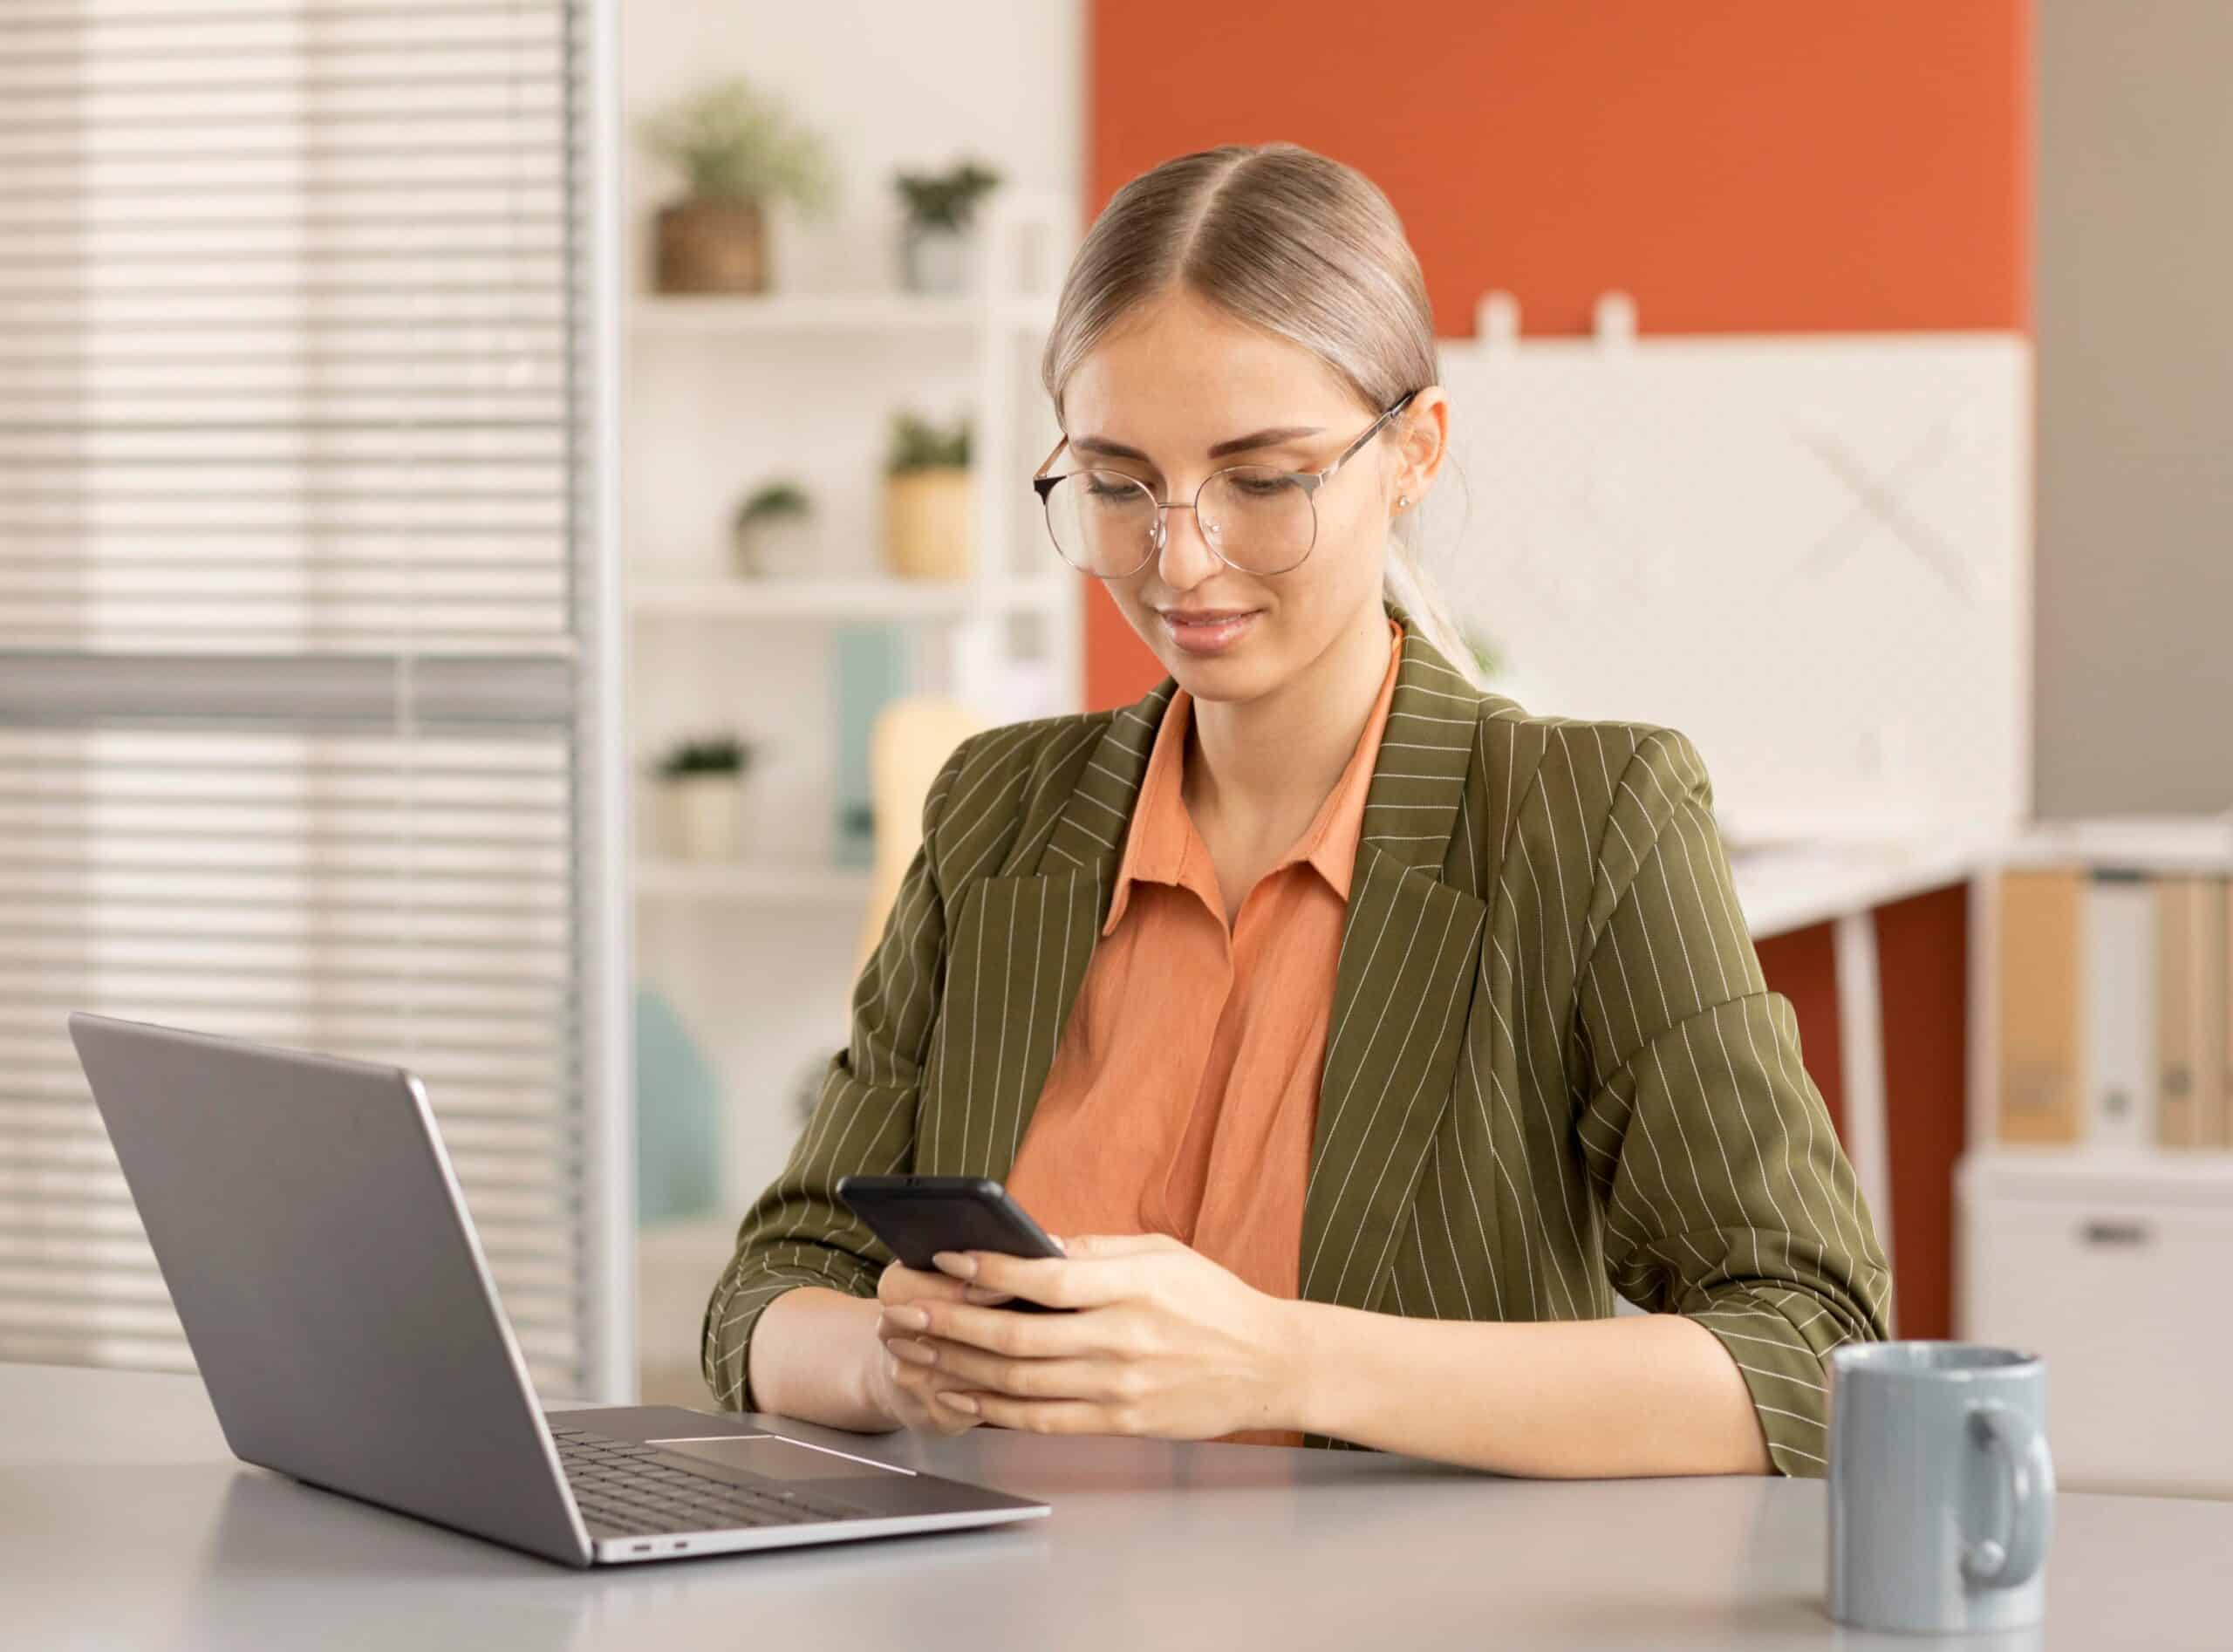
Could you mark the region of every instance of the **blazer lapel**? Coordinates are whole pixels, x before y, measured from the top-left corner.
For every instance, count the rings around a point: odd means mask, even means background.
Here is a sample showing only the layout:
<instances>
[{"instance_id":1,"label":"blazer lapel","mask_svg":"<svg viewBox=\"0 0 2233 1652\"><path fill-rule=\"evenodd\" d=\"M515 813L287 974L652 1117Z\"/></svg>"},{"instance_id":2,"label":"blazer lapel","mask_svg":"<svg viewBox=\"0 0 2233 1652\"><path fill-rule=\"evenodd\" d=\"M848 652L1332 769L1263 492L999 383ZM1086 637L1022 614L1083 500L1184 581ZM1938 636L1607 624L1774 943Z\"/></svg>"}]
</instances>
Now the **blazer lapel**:
<instances>
[{"instance_id":1,"label":"blazer lapel","mask_svg":"<svg viewBox=\"0 0 2233 1652\"><path fill-rule=\"evenodd\" d=\"M1390 607L1405 631L1403 655L1368 796L1342 940L1306 1197L1299 1276L1304 1298L1369 1308L1449 1096L1478 971L1486 912L1465 796L1484 696L1429 644L1402 608Z\"/></svg>"},{"instance_id":2,"label":"blazer lapel","mask_svg":"<svg viewBox=\"0 0 2233 1652\"><path fill-rule=\"evenodd\" d=\"M1157 727L1177 685L1167 678L1137 703L1120 709L1089 741L1076 779L1044 834L1022 834L996 872L969 884L953 916L944 1000L925 1090L917 1162L919 1172L1004 1178L1008 1175L1078 994L1112 896L1115 870Z\"/></svg>"}]
</instances>

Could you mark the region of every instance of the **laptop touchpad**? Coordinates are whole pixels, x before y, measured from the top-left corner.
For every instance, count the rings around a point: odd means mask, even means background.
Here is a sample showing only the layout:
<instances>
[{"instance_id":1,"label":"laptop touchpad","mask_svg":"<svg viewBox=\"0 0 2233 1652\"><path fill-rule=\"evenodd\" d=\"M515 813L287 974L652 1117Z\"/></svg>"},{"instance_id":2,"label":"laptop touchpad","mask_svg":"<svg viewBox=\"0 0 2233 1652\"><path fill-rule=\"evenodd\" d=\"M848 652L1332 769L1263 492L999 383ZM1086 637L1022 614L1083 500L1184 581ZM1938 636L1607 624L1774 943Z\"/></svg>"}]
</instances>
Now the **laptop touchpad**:
<instances>
[{"instance_id":1,"label":"laptop touchpad","mask_svg":"<svg viewBox=\"0 0 2233 1652\"><path fill-rule=\"evenodd\" d=\"M720 1437L650 1440L645 1443L659 1450L776 1479L794 1481L860 1478L873 1469L902 1474L909 1471L779 1437L764 1435Z\"/></svg>"}]
</instances>

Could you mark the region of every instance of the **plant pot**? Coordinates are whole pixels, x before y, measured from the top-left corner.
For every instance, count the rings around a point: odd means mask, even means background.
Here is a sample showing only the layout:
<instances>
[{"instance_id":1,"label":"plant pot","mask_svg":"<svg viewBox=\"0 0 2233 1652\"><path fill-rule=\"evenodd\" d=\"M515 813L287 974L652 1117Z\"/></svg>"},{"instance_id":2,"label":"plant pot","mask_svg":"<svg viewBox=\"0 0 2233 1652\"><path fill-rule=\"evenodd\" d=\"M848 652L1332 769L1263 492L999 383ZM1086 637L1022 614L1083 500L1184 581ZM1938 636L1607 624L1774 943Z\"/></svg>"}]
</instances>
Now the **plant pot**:
<instances>
[{"instance_id":1,"label":"plant pot","mask_svg":"<svg viewBox=\"0 0 2233 1652\"><path fill-rule=\"evenodd\" d=\"M974 540L973 495L967 467L935 467L886 477L884 556L889 570L903 577L938 580L964 580L973 575Z\"/></svg>"},{"instance_id":2,"label":"plant pot","mask_svg":"<svg viewBox=\"0 0 2233 1652\"><path fill-rule=\"evenodd\" d=\"M680 861L706 862L734 860L741 855L741 776L734 774L706 774L664 777L657 782L656 802L658 837L664 856Z\"/></svg>"},{"instance_id":3,"label":"plant pot","mask_svg":"<svg viewBox=\"0 0 2233 1652\"><path fill-rule=\"evenodd\" d=\"M925 226L910 222L902 231L903 280L906 289L916 293L949 295L967 291L973 283L978 239L970 232L946 228Z\"/></svg>"},{"instance_id":4,"label":"plant pot","mask_svg":"<svg viewBox=\"0 0 2233 1652\"><path fill-rule=\"evenodd\" d=\"M821 570L819 537L813 518L802 515L785 515L741 525L733 530L734 565L739 574L752 577L803 577Z\"/></svg>"},{"instance_id":5,"label":"plant pot","mask_svg":"<svg viewBox=\"0 0 2233 1652\"><path fill-rule=\"evenodd\" d=\"M768 290L767 236L761 204L751 199L705 198L681 201L659 208L655 218L655 285L660 293L759 293Z\"/></svg>"}]
</instances>

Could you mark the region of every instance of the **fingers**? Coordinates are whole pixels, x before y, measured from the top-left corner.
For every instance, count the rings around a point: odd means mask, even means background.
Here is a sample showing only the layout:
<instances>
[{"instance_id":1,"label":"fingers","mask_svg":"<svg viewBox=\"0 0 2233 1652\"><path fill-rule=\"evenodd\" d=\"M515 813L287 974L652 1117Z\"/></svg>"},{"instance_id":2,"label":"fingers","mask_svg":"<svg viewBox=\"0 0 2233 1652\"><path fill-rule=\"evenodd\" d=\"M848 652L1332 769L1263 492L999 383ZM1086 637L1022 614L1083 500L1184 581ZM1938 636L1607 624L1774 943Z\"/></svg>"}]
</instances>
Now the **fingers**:
<instances>
[{"instance_id":1,"label":"fingers","mask_svg":"<svg viewBox=\"0 0 2233 1652\"><path fill-rule=\"evenodd\" d=\"M963 1343L1014 1358L1044 1358L1107 1352L1121 1341L1126 1327L1105 1313L1057 1315L1021 1314L1010 1308L973 1306L966 1303L922 1300L885 1308L878 1321L878 1336L927 1337Z\"/></svg>"},{"instance_id":2,"label":"fingers","mask_svg":"<svg viewBox=\"0 0 2233 1652\"><path fill-rule=\"evenodd\" d=\"M1046 1307L1076 1308L1108 1305L1137 1294L1142 1254L1126 1253L1101 1258L1025 1259L984 1252L939 1253L935 1259L949 1282L975 1286L979 1290L1022 1297Z\"/></svg>"},{"instance_id":3,"label":"fingers","mask_svg":"<svg viewBox=\"0 0 2233 1652\"><path fill-rule=\"evenodd\" d=\"M930 1429L945 1435L959 1434L975 1425L979 1419L966 1409L952 1403L953 1380L932 1369L885 1354L885 1382L890 1391L895 1420L909 1429Z\"/></svg>"},{"instance_id":4,"label":"fingers","mask_svg":"<svg viewBox=\"0 0 2233 1652\"><path fill-rule=\"evenodd\" d=\"M878 1278L877 1300L885 1304L906 1302L924 1298L949 1300L962 1300L966 1284L943 1273L914 1270L896 1260L887 1266Z\"/></svg>"},{"instance_id":5,"label":"fingers","mask_svg":"<svg viewBox=\"0 0 2233 1652\"><path fill-rule=\"evenodd\" d=\"M979 1394L987 1391L1014 1397L1110 1401L1132 1396L1137 1373L1103 1357L1013 1359L961 1344L940 1341L913 1341L891 1345L895 1352L923 1369L932 1369L952 1387Z\"/></svg>"},{"instance_id":6,"label":"fingers","mask_svg":"<svg viewBox=\"0 0 2233 1652\"><path fill-rule=\"evenodd\" d=\"M1061 1241L1067 1258L1079 1259L1123 1256L1185 1247L1170 1234L1156 1233L1074 1236Z\"/></svg>"},{"instance_id":7,"label":"fingers","mask_svg":"<svg viewBox=\"0 0 2233 1652\"><path fill-rule=\"evenodd\" d=\"M1021 1431L1046 1434L1123 1434L1140 1432L1126 1407L1089 1401L1021 1399L988 1393L973 1393L966 1396L980 1421Z\"/></svg>"}]
</instances>

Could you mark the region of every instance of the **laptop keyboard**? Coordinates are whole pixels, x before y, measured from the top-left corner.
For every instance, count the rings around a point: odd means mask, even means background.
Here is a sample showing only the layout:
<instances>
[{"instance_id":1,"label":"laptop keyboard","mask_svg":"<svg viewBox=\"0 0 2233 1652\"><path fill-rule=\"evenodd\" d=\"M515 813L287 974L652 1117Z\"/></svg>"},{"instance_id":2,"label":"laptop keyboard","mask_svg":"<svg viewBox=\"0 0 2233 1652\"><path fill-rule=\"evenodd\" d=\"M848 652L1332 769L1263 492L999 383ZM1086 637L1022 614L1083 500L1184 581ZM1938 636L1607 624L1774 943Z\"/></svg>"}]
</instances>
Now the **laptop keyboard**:
<instances>
[{"instance_id":1,"label":"laptop keyboard","mask_svg":"<svg viewBox=\"0 0 2233 1652\"><path fill-rule=\"evenodd\" d=\"M762 1489L739 1484L709 1467L703 1472L650 1446L571 1429L552 1429L560 1460L584 1519L631 1534L656 1534L877 1518L873 1512L771 1481Z\"/></svg>"}]
</instances>

